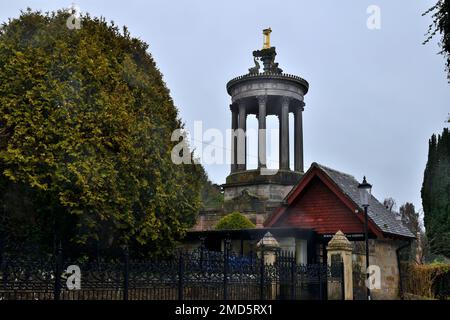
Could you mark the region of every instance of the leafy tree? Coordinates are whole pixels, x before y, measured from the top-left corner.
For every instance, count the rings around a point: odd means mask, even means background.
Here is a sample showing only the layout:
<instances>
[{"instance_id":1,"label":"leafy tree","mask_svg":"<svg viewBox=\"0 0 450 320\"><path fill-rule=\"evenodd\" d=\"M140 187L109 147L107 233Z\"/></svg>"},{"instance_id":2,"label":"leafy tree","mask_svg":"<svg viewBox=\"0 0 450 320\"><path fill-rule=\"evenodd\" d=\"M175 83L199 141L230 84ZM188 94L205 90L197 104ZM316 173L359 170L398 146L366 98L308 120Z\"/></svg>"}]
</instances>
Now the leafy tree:
<instances>
[{"instance_id":1,"label":"leafy tree","mask_svg":"<svg viewBox=\"0 0 450 320\"><path fill-rule=\"evenodd\" d=\"M450 134L448 128L444 128L442 134L437 137L434 134L429 141L429 149L427 165L424 174L424 178L421 192L424 215L424 221L427 239L430 250L432 254L441 254L450 258Z\"/></svg>"},{"instance_id":2,"label":"leafy tree","mask_svg":"<svg viewBox=\"0 0 450 320\"><path fill-rule=\"evenodd\" d=\"M234 212L232 213L227 215L220 219L217 224L215 228L218 230L227 230L244 229L255 228L255 225L246 217L240 213L238 212Z\"/></svg>"},{"instance_id":3,"label":"leafy tree","mask_svg":"<svg viewBox=\"0 0 450 320\"><path fill-rule=\"evenodd\" d=\"M403 251L401 255L401 259L406 260L421 262L423 259L423 253L424 255L423 247L426 240L425 236L421 227L420 218L419 212L416 212L414 204L407 202L405 204L401 205L398 211L396 211L396 201L391 197L385 199L383 203L387 210L394 215L395 219L399 221L405 226L418 238L413 242L409 251Z\"/></svg>"},{"instance_id":4,"label":"leafy tree","mask_svg":"<svg viewBox=\"0 0 450 320\"><path fill-rule=\"evenodd\" d=\"M428 31L428 36L424 43L425 44L429 42L439 31L440 35L441 33L440 46L443 49L439 52L446 58L446 69L449 81L450 83L450 0L438 0L436 4L425 12L423 15L432 13L432 17L433 21L429 26Z\"/></svg>"},{"instance_id":5,"label":"leafy tree","mask_svg":"<svg viewBox=\"0 0 450 320\"><path fill-rule=\"evenodd\" d=\"M424 260L424 246L426 246L426 239L425 234L421 228L420 217L419 212L416 212L414 204L407 202L401 206L400 206L398 215L403 224L409 229L414 236L416 236L416 240L412 243L409 254L409 258L414 261L421 264Z\"/></svg>"},{"instance_id":6,"label":"leafy tree","mask_svg":"<svg viewBox=\"0 0 450 320\"><path fill-rule=\"evenodd\" d=\"M407 202L406 203L399 207L399 214L404 225L415 235L420 231L419 214L420 213L416 212L414 204Z\"/></svg>"},{"instance_id":7,"label":"leafy tree","mask_svg":"<svg viewBox=\"0 0 450 320\"><path fill-rule=\"evenodd\" d=\"M137 250L158 254L168 252L194 222L200 205L200 182L202 171L199 165L174 165L169 154L176 142L171 141L172 131L183 127L168 90L145 43L131 36L124 26L122 33L114 23L84 15L81 29L69 29L66 24L70 12L61 11L44 14L29 9L18 18L3 24L0 33L0 203L4 231L14 238L23 235L23 227L47 245L56 231L62 240L78 245L91 243L106 248L130 244Z\"/></svg>"}]
</instances>

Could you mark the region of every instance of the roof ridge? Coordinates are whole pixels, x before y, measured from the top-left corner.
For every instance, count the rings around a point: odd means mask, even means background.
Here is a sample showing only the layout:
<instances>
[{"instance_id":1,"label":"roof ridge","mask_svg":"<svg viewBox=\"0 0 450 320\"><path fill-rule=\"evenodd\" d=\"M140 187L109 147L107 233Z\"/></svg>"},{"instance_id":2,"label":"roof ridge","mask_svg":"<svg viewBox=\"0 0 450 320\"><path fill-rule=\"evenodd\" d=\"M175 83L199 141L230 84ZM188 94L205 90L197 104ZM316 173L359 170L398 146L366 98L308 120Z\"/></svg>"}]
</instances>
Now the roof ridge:
<instances>
[{"instance_id":1,"label":"roof ridge","mask_svg":"<svg viewBox=\"0 0 450 320\"><path fill-rule=\"evenodd\" d=\"M353 175L340 171L324 165L320 164L316 162L313 162L313 164L315 164L320 167L326 170L328 170L333 171L342 175L344 175L350 177L356 181L358 181Z\"/></svg>"}]
</instances>

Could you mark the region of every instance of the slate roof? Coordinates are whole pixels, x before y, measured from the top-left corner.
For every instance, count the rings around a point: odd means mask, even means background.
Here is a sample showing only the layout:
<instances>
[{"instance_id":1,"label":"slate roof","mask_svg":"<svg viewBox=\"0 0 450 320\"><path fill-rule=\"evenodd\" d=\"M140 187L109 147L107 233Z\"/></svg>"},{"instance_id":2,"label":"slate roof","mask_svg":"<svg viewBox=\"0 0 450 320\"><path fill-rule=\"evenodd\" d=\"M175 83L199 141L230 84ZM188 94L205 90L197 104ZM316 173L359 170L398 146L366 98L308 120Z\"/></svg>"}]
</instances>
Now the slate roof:
<instances>
[{"instance_id":1,"label":"slate roof","mask_svg":"<svg viewBox=\"0 0 450 320\"><path fill-rule=\"evenodd\" d=\"M396 219L394 214L390 212L372 195L369 201L368 215L371 220L379 227L381 231L385 233L399 235L401 236L414 238L415 236L402 222ZM348 174L335 170L314 162L311 167L315 166L319 168L328 175L339 188L357 205L363 210L360 199L358 187L359 183L354 177Z\"/></svg>"}]
</instances>

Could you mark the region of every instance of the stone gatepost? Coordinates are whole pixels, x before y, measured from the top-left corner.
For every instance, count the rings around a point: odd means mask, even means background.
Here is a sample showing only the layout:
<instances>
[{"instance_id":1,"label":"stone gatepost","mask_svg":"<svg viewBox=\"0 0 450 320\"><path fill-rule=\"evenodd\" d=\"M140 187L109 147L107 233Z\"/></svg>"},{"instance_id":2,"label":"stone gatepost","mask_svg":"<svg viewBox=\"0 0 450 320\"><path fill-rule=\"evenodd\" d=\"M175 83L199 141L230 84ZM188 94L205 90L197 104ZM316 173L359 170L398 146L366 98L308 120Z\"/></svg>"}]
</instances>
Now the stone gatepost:
<instances>
[{"instance_id":1,"label":"stone gatepost","mask_svg":"<svg viewBox=\"0 0 450 320\"><path fill-rule=\"evenodd\" d=\"M333 237L329 242L327 248L327 259L329 267L332 263L337 260L343 262L344 288L345 292L344 297L345 300L353 300L353 287L352 264L352 245L342 232L339 230ZM342 288L340 283L332 282L328 284L328 299L333 300L340 299L341 297Z\"/></svg>"},{"instance_id":2,"label":"stone gatepost","mask_svg":"<svg viewBox=\"0 0 450 320\"><path fill-rule=\"evenodd\" d=\"M257 247L261 258L261 254L265 266L269 266L274 264L276 260L276 252L279 250L280 246L277 240L273 236L270 232L267 232L261 240L257 243ZM276 299L277 289L277 282L273 280L271 287L271 296L266 299Z\"/></svg>"},{"instance_id":3,"label":"stone gatepost","mask_svg":"<svg viewBox=\"0 0 450 320\"><path fill-rule=\"evenodd\" d=\"M264 236L257 244L258 252L259 250L261 254L264 254L264 263L268 265L271 265L275 263L276 256L276 252L279 250L280 246L278 242L269 231Z\"/></svg>"}]
</instances>

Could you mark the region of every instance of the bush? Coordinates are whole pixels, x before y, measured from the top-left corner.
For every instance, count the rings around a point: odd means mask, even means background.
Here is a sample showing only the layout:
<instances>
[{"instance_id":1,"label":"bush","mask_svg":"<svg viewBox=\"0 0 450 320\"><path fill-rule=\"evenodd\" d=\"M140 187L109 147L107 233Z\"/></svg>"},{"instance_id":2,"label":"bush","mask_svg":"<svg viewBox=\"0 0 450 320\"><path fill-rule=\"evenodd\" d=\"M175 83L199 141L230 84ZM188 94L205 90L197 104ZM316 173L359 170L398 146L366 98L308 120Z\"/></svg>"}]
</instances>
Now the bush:
<instances>
[{"instance_id":1,"label":"bush","mask_svg":"<svg viewBox=\"0 0 450 320\"><path fill-rule=\"evenodd\" d=\"M435 263L423 265L418 265L407 263L401 265L402 271L402 277L403 291L411 294L434 299L447 299L450 295L450 264L439 263Z\"/></svg>"},{"instance_id":2,"label":"bush","mask_svg":"<svg viewBox=\"0 0 450 320\"><path fill-rule=\"evenodd\" d=\"M246 217L245 216L238 212L234 212L232 213L227 215L220 219L215 228L218 230L231 230L244 229L255 228L255 225Z\"/></svg>"}]
</instances>

